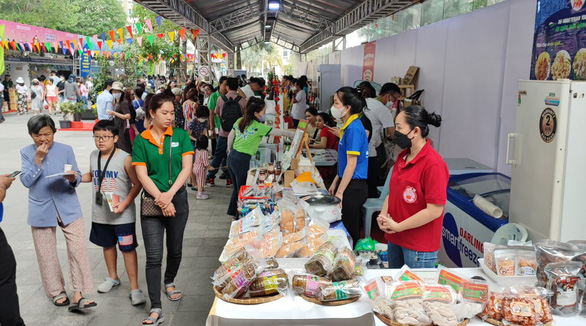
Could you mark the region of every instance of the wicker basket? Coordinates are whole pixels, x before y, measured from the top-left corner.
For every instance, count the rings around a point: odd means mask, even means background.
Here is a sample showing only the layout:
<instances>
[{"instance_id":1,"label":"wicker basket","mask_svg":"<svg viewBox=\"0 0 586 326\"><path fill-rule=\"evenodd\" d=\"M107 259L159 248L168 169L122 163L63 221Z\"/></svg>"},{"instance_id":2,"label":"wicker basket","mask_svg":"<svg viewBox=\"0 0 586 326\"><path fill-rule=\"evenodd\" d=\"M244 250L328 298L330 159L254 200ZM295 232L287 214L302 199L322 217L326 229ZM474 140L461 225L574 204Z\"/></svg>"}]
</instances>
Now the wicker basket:
<instances>
[{"instance_id":1,"label":"wicker basket","mask_svg":"<svg viewBox=\"0 0 586 326\"><path fill-rule=\"evenodd\" d=\"M270 302L275 301L283 297L283 295L279 294L271 296L259 297L249 298L231 299L225 298L218 287L214 287L214 292L217 297L222 300L230 303L244 305L254 305L266 303Z\"/></svg>"},{"instance_id":2,"label":"wicker basket","mask_svg":"<svg viewBox=\"0 0 586 326\"><path fill-rule=\"evenodd\" d=\"M483 321L486 323L497 326L504 326L506 325L505 324L498 320L492 318L486 317ZM553 322L549 322L545 324L542 325L545 326L550 326L554 323ZM484 315L482 314L478 314L477 317L481 319L485 318L484 317ZM505 326L520 326L520 325L510 323Z\"/></svg>"},{"instance_id":3,"label":"wicker basket","mask_svg":"<svg viewBox=\"0 0 586 326\"><path fill-rule=\"evenodd\" d=\"M383 315L376 312L373 313L385 324L391 326L406 326L406 325L399 323L395 322L384 316ZM467 319L465 320L456 326L463 326L467 325L470 321L470 319ZM432 324L428 326L432 326L434 324Z\"/></svg>"},{"instance_id":4,"label":"wicker basket","mask_svg":"<svg viewBox=\"0 0 586 326\"><path fill-rule=\"evenodd\" d=\"M360 297L357 297L349 299L344 300L327 302L323 302L315 298L308 297L302 294L300 296L305 300L312 303L324 306L339 306L344 305L358 301Z\"/></svg>"}]
</instances>

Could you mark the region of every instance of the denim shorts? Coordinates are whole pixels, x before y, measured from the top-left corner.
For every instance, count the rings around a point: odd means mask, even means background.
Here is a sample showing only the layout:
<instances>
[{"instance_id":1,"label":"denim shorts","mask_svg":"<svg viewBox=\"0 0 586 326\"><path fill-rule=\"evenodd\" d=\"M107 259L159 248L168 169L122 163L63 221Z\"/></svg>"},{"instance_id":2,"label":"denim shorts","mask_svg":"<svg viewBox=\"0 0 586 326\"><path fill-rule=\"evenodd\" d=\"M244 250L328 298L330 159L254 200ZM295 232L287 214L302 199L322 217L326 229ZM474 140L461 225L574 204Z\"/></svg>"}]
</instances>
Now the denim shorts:
<instances>
[{"instance_id":1,"label":"denim shorts","mask_svg":"<svg viewBox=\"0 0 586 326\"><path fill-rule=\"evenodd\" d=\"M438 255L438 251L430 252L424 252L411 250L388 242L388 256L389 268L401 268L404 264L412 268L435 268L436 266Z\"/></svg>"},{"instance_id":2,"label":"denim shorts","mask_svg":"<svg viewBox=\"0 0 586 326\"><path fill-rule=\"evenodd\" d=\"M138 245L136 238L136 222L126 224L116 225L103 224L92 222L92 226L90 234L90 241L96 245L105 248L109 248L118 244L119 248L122 252L132 252Z\"/></svg>"}]
</instances>

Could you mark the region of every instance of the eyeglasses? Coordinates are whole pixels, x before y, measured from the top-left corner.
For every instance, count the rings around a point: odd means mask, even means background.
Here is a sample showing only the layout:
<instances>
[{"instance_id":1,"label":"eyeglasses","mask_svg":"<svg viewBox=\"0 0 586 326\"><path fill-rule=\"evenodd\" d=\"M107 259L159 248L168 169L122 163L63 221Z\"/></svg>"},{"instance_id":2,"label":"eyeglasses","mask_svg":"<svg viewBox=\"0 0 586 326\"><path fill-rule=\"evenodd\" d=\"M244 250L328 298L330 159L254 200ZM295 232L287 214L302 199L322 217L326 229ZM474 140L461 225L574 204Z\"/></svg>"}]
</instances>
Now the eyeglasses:
<instances>
[{"instance_id":1,"label":"eyeglasses","mask_svg":"<svg viewBox=\"0 0 586 326\"><path fill-rule=\"evenodd\" d=\"M93 140L100 141L107 141L111 139L116 136L93 136L91 137L95 139Z\"/></svg>"}]
</instances>

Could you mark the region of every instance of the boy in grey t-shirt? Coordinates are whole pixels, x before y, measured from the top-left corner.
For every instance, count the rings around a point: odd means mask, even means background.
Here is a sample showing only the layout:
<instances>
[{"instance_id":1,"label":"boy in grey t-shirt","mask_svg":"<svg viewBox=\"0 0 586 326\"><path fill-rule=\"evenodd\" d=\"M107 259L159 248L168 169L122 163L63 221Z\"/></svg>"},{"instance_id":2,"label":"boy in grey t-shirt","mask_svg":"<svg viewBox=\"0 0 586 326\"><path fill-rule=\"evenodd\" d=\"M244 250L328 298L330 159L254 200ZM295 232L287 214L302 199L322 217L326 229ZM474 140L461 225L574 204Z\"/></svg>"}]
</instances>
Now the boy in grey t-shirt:
<instances>
[{"instance_id":1,"label":"boy in grey t-shirt","mask_svg":"<svg viewBox=\"0 0 586 326\"><path fill-rule=\"evenodd\" d=\"M131 155L115 147L118 140L118 129L112 120L102 120L94 125L93 134L97 150L90 155L90 171L82 176L82 182L92 183L93 200L92 207L92 227L90 235L90 242L102 247L109 275L102 284L98 286L98 292L103 293L109 292L113 287L120 285L116 265L117 258L116 243L123 254L126 269L130 283L130 298L133 305L139 305L146 302L146 298L138 286L138 269L136 247L138 246L136 238L136 209L134 200L142 188L132 165Z\"/></svg>"}]
</instances>

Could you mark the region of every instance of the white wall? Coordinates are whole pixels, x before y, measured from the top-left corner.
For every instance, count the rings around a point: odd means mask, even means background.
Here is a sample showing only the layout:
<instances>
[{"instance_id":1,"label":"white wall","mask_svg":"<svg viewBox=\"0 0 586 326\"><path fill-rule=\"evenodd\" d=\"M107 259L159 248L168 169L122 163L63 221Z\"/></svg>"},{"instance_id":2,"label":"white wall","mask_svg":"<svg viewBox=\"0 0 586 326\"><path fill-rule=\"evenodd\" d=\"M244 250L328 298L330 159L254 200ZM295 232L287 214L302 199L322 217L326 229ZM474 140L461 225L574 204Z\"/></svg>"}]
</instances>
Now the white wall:
<instances>
[{"instance_id":1,"label":"white wall","mask_svg":"<svg viewBox=\"0 0 586 326\"><path fill-rule=\"evenodd\" d=\"M430 135L443 157L469 157L510 176L510 168L504 164L506 152L506 135L514 129L515 110L517 101L517 80L529 78L536 0L509 0L492 6L377 41L374 80L380 83L388 82L393 76L403 76L410 65L420 66L419 89L425 89L423 100L427 109L441 114L443 119L441 129L432 128ZM351 85L362 76L363 50L363 45L341 51L342 79L344 85Z\"/></svg>"}]
</instances>

